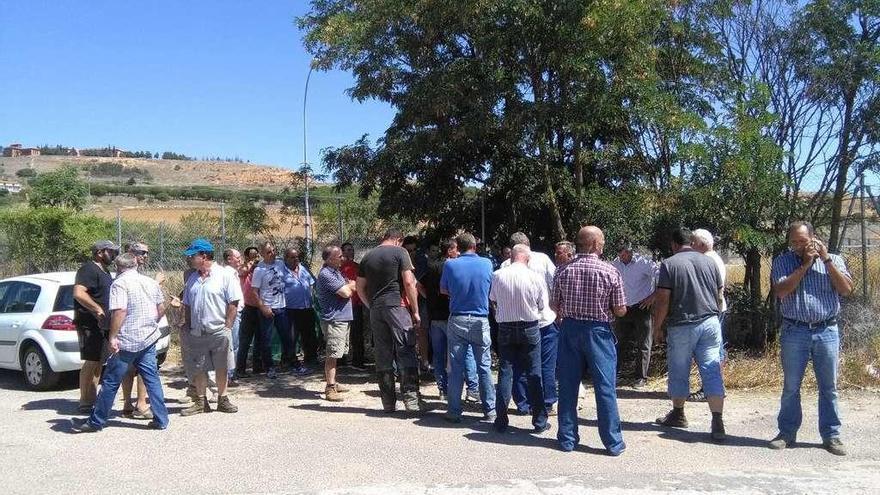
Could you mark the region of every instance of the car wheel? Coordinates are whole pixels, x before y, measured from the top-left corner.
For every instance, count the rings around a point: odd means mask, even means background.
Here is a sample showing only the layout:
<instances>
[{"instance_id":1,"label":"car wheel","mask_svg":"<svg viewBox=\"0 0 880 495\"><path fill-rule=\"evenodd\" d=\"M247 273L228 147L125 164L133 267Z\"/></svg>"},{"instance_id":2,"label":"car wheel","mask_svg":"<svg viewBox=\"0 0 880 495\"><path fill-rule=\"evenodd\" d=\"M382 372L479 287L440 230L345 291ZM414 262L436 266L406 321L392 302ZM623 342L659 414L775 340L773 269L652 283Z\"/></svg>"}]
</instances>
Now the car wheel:
<instances>
[{"instance_id":1,"label":"car wheel","mask_svg":"<svg viewBox=\"0 0 880 495\"><path fill-rule=\"evenodd\" d=\"M52 370L46 357L42 350L37 346L32 344L27 347L22 355L21 362L23 372L26 385L33 390L48 390L58 385L60 378L60 374Z\"/></svg>"},{"instance_id":2,"label":"car wheel","mask_svg":"<svg viewBox=\"0 0 880 495\"><path fill-rule=\"evenodd\" d=\"M163 364L166 359L167 355L167 352L157 355L157 365L160 366Z\"/></svg>"}]
</instances>

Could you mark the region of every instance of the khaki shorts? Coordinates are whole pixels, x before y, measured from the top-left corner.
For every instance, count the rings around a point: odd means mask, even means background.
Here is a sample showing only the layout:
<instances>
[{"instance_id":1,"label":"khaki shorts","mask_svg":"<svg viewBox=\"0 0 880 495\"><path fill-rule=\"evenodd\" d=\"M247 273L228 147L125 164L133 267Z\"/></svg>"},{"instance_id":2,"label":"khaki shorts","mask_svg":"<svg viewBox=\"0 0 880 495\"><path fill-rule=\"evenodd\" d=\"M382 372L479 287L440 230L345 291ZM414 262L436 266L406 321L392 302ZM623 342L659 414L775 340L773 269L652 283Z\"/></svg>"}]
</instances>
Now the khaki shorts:
<instances>
[{"instance_id":1,"label":"khaki shorts","mask_svg":"<svg viewBox=\"0 0 880 495\"><path fill-rule=\"evenodd\" d=\"M224 331L216 333L203 335L186 335L187 350L184 354L184 363L188 373L205 372L220 369L229 370L229 364L232 360L232 343L231 332Z\"/></svg>"},{"instance_id":2,"label":"khaki shorts","mask_svg":"<svg viewBox=\"0 0 880 495\"><path fill-rule=\"evenodd\" d=\"M349 331L351 322L347 321L330 321L320 320L321 329L325 339L326 349L326 357L338 359L343 357L348 350L349 342Z\"/></svg>"}]
</instances>

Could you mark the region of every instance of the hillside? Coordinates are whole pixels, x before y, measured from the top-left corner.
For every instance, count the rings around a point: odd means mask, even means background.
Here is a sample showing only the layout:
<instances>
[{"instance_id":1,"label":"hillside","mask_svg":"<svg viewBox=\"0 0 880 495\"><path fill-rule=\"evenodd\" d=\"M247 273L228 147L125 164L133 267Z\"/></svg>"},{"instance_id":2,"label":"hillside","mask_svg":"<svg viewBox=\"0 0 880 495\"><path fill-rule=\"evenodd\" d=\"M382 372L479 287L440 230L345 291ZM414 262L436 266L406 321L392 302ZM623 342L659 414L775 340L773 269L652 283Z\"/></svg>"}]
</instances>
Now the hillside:
<instances>
[{"instance_id":1,"label":"hillside","mask_svg":"<svg viewBox=\"0 0 880 495\"><path fill-rule=\"evenodd\" d=\"M238 189L263 189L278 190L300 183L294 171L274 166L214 161L195 161L125 158L46 156L34 157L0 157L6 179L17 181L16 172L21 169L32 168L39 173L56 169L65 164L73 164L84 169L100 164L119 164L124 169L137 170L141 173L128 175L124 173L118 175L92 176L91 181L123 182L131 176L136 178L140 184L145 171L151 179L148 183L159 186L185 186L199 185Z\"/></svg>"}]
</instances>

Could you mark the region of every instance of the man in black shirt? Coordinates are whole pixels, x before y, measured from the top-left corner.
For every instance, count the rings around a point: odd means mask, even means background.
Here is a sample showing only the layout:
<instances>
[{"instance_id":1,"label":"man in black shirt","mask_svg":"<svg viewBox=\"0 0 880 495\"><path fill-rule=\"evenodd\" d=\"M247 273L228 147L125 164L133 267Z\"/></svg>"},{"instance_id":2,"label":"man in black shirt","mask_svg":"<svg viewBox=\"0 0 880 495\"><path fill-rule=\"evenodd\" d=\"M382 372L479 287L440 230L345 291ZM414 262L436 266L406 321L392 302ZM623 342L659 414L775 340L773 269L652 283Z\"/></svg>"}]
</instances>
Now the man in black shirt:
<instances>
[{"instance_id":1,"label":"man in black shirt","mask_svg":"<svg viewBox=\"0 0 880 495\"><path fill-rule=\"evenodd\" d=\"M390 228L386 233L381 244L369 252L361 261L356 283L357 291L365 305L370 309L370 322L375 344L374 350L381 397L385 412L392 413L396 408L396 398L394 368L395 360L401 379L401 392L406 411L422 411L428 409L419 396L419 377L418 360L415 349L416 337L414 327L420 323L418 300L413 271L414 267L406 250L401 247L401 232ZM404 294L409 302L408 309L403 303Z\"/></svg>"},{"instance_id":2,"label":"man in black shirt","mask_svg":"<svg viewBox=\"0 0 880 495\"><path fill-rule=\"evenodd\" d=\"M112 280L108 267L116 257L119 249L113 242L105 240L94 243L92 247L92 259L84 263L76 273L73 292L74 302L74 321L78 334L81 358L84 362L80 372L80 412L87 413L91 411L96 399L102 364L102 358L105 350L109 325L108 307L109 303L109 292Z\"/></svg>"}]
</instances>

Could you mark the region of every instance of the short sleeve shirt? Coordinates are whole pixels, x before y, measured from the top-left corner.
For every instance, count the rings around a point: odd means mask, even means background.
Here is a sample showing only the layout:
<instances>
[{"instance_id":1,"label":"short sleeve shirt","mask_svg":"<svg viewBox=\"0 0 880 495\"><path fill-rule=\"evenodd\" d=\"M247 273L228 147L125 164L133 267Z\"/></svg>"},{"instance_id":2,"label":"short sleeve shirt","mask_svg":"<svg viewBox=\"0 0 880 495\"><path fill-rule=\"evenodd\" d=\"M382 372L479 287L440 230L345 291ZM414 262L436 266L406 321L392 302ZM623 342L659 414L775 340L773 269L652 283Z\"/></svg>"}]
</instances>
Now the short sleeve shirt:
<instances>
[{"instance_id":1,"label":"short sleeve shirt","mask_svg":"<svg viewBox=\"0 0 880 495\"><path fill-rule=\"evenodd\" d=\"M402 276L405 271L413 270L413 266L408 252L403 247L384 245L380 245L368 252L360 262L358 276L367 279L367 292L371 306L394 307L401 306L403 284Z\"/></svg>"},{"instance_id":2,"label":"short sleeve shirt","mask_svg":"<svg viewBox=\"0 0 880 495\"><path fill-rule=\"evenodd\" d=\"M353 321L352 303L350 298L343 298L336 293L349 282L340 271L325 265L319 272L317 284L317 295L320 308L319 315L322 320L327 321Z\"/></svg>"},{"instance_id":3,"label":"short sleeve shirt","mask_svg":"<svg viewBox=\"0 0 880 495\"><path fill-rule=\"evenodd\" d=\"M133 352L138 352L148 347L158 340L161 336L158 327L158 313L157 306L164 302L164 296L161 289L156 281L140 274L134 269L122 272L111 285L109 299L109 311L125 310L126 314L118 335L119 345L122 350Z\"/></svg>"},{"instance_id":4,"label":"short sleeve shirt","mask_svg":"<svg viewBox=\"0 0 880 495\"><path fill-rule=\"evenodd\" d=\"M262 303L273 309L282 309L286 307L285 288L285 283L287 276L287 269L283 261L277 259L271 263L260 262L256 268L252 277L251 286L258 289Z\"/></svg>"},{"instance_id":5,"label":"short sleeve shirt","mask_svg":"<svg viewBox=\"0 0 880 495\"><path fill-rule=\"evenodd\" d=\"M103 330L109 330L109 298L110 290L113 279L109 272L93 261L88 261L81 266L75 276L75 285L84 286L88 294L104 311L108 316L104 318L100 325ZM98 327L99 323L94 315L77 301L74 299L74 322L78 325L93 327Z\"/></svg>"},{"instance_id":6,"label":"short sleeve shirt","mask_svg":"<svg viewBox=\"0 0 880 495\"><path fill-rule=\"evenodd\" d=\"M445 263L445 259L431 261L429 264L425 274L420 280L427 296L427 307L430 319L439 321L448 320L449 312L449 299L447 295L440 293L440 281Z\"/></svg>"},{"instance_id":7,"label":"short sleeve shirt","mask_svg":"<svg viewBox=\"0 0 880 495\"><path fill-rule=\"evenodd\" d=\"M837 316L840 310L840 296L834 288L826 264L819 260L814 262L794 291L786 297L780 299L780 307L783 317L807 323L818 323ZM802 263L801 259L794 251L788 250L777 257L773 262L771 272L771 278L775 284L782 282L796 270ZM834 265L842 274L851 279L843 258L835 254L829 254Z\"/></svg>"},{"instance_id":8,"label":"short sleeve shirt","mask_svg":"<svg viewBox=\"0 0 880 495\"><path fill-rule=\"evenodd\" d=\"M315 279L309 271L303 264L299 264L298 268L296 272L285 266L285 296L286 308L293 309L306 309L312 307L312 288L315 283Z\"/></svg>"},{"instance_id":9,"label":"short sleeve shirt","mask_svg":"<svg viewBox=\"0 0 880 495\"><path fill-rule=\"evenodd\" d=\"M446 260L440 282L440 289L448 292L450 300L450 315L461 315L488 316L488 297L493 274L491 261L472 253L465 253L457 258Z\"/></svg>"},{"instance_id":10,"label":"short sleeve shirt","mask_svg":"<svg viewBox=\"0 0 880 495\"><path fill-rule=\"evenodd\" d=\"M202 277L198 271L192 273L188 278L184 292L183 304L189 307L190 315L191 333L195 335L220 332L224 329L226 322L226 309L229 304L242 300L242 295L239 280L221 266L213 264L206 277Z\"/></svg>"},{"instance_id":11,"label":"short sleeve shirt","mask_svg":"<svg viewBox=\"0 0 880 495\"><path fill-rule=\"evenodd\" d=\"M662 262L658 278L657 287L671 290L667 323L671 326L698 323L720 313L717 298L719 291L723 286L718 269L712 258L693 250L689 249L680 252Z\"/></svg>"},{"instance_id":12,"label":"short sleeve shirt","mask_svg":"<svg viewBox=\"0 0 880 495\"><path fill-rule=\"evenodd\" d=\"M613 318L612 307L627 305L621 274L609 263L600 260L596 254L578 254L571 262L559 268L556 273L551 298L561 317L583 320L603 322L611 322Z\"/></svg>"}]
</instances>

